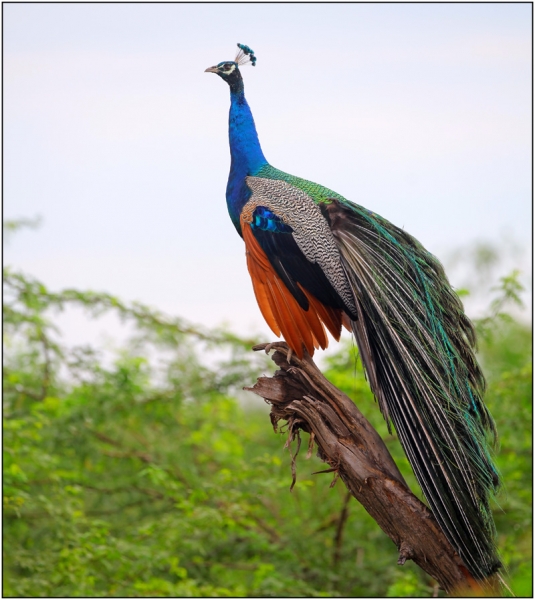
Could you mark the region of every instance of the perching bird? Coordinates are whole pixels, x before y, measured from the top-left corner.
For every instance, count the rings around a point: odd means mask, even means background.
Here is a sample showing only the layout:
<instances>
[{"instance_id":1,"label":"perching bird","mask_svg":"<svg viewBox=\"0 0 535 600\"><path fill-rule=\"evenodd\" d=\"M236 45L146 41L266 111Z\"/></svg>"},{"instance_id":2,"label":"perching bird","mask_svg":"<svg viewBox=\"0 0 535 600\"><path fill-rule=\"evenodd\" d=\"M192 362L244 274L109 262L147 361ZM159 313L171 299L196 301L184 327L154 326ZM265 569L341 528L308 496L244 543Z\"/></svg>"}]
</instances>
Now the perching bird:
<instances>
[{"instance_id":1,"label":"perching bird","mask_svg":"<svg viewBox=\"0 0 535 600\"><path fill-rule=\"evenodd\" d=\"M259 307L274 335L282 335L294 353L302 359L305 349L311 356L316 348L328 346L326 329L339 341L342 325L353 331L369 384L390 427L392 422L437 521L473 576L482 580L500 568L495 542L496 533L488 497L498 489L499 477L488 447L497 438L494 423L482 399L486 382L474 355L475 332L445 274L442 265L416 239L373 212L351 202L326 187L285 173L271 166L262 152L239 67L250 61L254 67L257 59L250 47L240 44L236 59L205 69L220 76L230 87L231 102L229 122L231 165L226 194L230 218L245 243L247 265Z\"/></svg>"}]
</instances>

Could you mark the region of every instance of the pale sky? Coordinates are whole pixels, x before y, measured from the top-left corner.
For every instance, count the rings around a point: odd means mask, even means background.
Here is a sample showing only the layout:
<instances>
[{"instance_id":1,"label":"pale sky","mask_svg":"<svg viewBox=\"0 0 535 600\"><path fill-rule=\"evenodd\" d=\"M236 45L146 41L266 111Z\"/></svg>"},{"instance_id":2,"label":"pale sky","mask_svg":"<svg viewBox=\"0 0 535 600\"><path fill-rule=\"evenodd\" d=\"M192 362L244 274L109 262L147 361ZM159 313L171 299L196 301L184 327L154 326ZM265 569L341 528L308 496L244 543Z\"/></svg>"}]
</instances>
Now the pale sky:
<instances>
[{"instance_id":1,"label":"pale sky","mask_svg":"<svg viewBox=\"0 0 535 600\"><path fill-rule=\"evenodd\" d=\"M273 339L258 310L245 264L243 245L228 217L224 195L229 165L227 126L229 95L227 84L203 69L234 57L237 42L248 44L257 52L257 67L242 67L247 99L253 112L265 156L274 166L329 187L405 228L441 259L456 248L478 240L495 240L503 231L529 251L531 231L531 5L499 4L4 4L4 218L42 216L41 229L18 234L7 247L4 261L38 277L54 290L69 287L107 291L129 300L138 300L207 326L227 321L240 333L258 331ZM67 324L74 331L83 326L73 317Z\"/></svg>"}]
</instances>

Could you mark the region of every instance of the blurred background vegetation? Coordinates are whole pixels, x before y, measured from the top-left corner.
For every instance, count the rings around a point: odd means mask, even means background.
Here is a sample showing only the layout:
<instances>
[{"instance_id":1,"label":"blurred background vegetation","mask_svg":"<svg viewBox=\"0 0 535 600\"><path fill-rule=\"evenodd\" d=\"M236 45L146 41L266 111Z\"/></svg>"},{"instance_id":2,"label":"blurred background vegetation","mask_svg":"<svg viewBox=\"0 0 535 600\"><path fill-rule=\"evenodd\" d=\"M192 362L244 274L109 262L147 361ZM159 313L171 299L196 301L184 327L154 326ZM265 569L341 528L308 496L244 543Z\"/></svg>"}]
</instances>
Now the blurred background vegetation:
<instances>
[{"instance_id":1,"label":"blurred background vegetation","mask_svg":"<svg viewBox=\"0 0 535 600\"><path fill-rule=\"evenodd\" d=\"M443 596L431 579L410 562L398 567L396 547L339 482L330 490L331 474L310 475L324 467L316 457L298 456L296 487L290 492L290 458L283 435L274 434L265 404L240 390L262 373L274 371L266 356L251 353L250 347L261 340L246 340L223 330L205 330L136 303L126 303L110 295L69 289L55 293L28 275L4 268L4 530L4 596L129 596L326 596ZM501 444L497 460L505 485L493 507L508 582L516 596L532 596L532 563L531 326L517 316L521 290L518 271L493 280L493 268L499 260L499 250L488 244L462 250L452 257L452 270L460 262L466 270L467 288L458 291L466 302L484 297L485 305L476 321L480 340L479 356L488 378L487 402L497 423ZM352 397L383 437L414 492L422 496L395 436L389 436L357 362L355 347L347 341L322 362L328 378ZM100 347L64 345L55 323L60 313L73 305L85 310L89 319L113 312L129 325L130 337L112 357ZM35 222L8 222L8 234Z\"/></svg>"}]
</instances>

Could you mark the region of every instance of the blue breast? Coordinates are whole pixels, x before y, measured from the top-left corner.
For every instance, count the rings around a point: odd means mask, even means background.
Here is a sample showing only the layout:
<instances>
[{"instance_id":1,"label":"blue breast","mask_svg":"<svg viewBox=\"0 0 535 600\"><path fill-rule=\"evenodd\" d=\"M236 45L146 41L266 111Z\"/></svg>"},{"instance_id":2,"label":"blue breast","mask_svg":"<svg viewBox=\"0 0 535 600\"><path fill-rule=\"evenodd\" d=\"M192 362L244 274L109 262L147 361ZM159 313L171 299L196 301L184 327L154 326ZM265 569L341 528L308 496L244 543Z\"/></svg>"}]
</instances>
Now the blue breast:
<instances>
[{"instance_id":1,"label":"blue breast","mask_svg":"<svg viewBox=\"0 0 535 600\"><path fill-rule=\"evenodd\" d=\"M263 154L257 134L253 117L242 90L237 93L231 92L231 106L229 116L229 139L231 155L231 165L227 187L226 197L229 214L234 225L241 236L240 218L241 210L250 197L251 193L245 182L245 178L250 175L256 175L262 167L268 164Z\"/></svg>"}]
</instances>

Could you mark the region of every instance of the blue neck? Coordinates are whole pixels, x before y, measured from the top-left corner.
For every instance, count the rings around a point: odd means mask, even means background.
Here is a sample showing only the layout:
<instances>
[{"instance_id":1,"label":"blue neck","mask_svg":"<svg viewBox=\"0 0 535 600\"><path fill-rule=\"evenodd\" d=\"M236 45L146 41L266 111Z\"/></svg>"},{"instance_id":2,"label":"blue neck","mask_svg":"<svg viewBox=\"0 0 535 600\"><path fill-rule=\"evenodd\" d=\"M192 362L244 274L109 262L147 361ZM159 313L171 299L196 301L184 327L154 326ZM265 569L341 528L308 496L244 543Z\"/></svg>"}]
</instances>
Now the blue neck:
<instances>
[{"instance_id":1,"label":"blue neck","mask_svg":"<svg viewBox=\"0 0 535 600\"><path fill-rule=\"evenodd\" d=\"M255 175L267 162L262 152L251 111L244 95L243 84L236 89L231 88L231 104L229 116L229 138L231 157L231 165L227 188L227 203L230 216L236 228L240 233L239 218L242 209L249 198L250 194L245 184L245 177L249 175Z\"/></svg>"}]
</instances>

